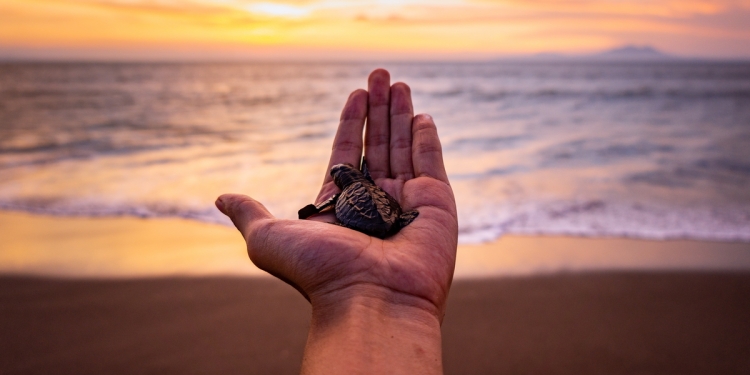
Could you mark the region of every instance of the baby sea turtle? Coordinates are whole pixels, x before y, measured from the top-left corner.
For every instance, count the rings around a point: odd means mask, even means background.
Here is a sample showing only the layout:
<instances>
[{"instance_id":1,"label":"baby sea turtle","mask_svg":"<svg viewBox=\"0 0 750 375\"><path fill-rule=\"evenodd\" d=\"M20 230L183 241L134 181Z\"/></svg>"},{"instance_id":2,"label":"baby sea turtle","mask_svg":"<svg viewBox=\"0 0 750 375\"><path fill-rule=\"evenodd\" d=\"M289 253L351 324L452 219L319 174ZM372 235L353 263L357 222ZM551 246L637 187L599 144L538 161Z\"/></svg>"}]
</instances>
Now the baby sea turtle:
<instances>
[{"instance_id":1,"label":"baby sea turtle","mask_svg":"<svg viewBox=\"0 0 750 375\"><path fill-rule=\"evenodd\" d=\"M385 238L394 234L410 223L418 216L419 212L415 210L407 212L403 212L398 202L390 195L376 185L368 173L365 161L362 160L362 172L350 164L338 164L332 167L331 172L335 183L342 191L319 205L311 204L299 210L299 219L305 219L317 213L334 204L335 214L343 226L380 238Z\"/></svg>"}]
</instances>

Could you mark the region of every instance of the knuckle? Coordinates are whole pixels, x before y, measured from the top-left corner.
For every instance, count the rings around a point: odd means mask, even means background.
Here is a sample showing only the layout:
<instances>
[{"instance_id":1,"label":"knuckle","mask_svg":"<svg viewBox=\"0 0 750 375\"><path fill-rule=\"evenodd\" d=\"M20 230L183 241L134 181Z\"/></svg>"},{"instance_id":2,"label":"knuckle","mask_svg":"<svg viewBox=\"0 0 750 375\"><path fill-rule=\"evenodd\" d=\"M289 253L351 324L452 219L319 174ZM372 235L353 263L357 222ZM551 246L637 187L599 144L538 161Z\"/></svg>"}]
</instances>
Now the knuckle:
<instances>
[{"instance_id":1,"label":"knuckle","mask_svg":"<svg viewBox=\"0 0 750 375\"><path fill-rule=\"evenodd\" d=\"M392 150L405 149L410 148L412 143L410 139L402 138L398 138L393 140L390 142L390 147Z\"/></svg>"},{"instance_id":2,"label":"knuckle","mask_svg":"<svg viewBox=\"0 0 750 375\"><path fill-rule=\"evenodd\" d=\"M389 135L387 134L368 134L365 140L365 145L368 146L381 146L386 145L390 142Z\"/></svg>"},{"instance_id":3,"label":"knuckle","mask_svg":"<svg viewBox=\"0 0 750 375\"><path fill-rule=\"evenodd\" d=\"M402 117L406 118L402 121L411 122L413 115L413 111L411 106L407 103L408 104L404 104L396 106L392 106L390 112L390 116L395 119L398 119Z\"/></svg>"},{"instance_id":4,"label":"knuckle","mask_svg":"<svg viewBox=\"0 0 750 375\"><path fill-rule=\"evenodd\" d=\"M332 150L335 151L339 151L346 152L350 151L355 150L361 147L360 143L358 142L347 140L339 140L333 143Z\"/></svg>"},{"instance_id":5,"label":"knuckle","mask_svg":"<svg viewBox=\"0 0 750 375\"><path fill-rule=\"evenodd\" d=\"M440 143L426 142L421 142L416 145L414 152L418 155L431 154L435 153L442 154L442 149Z\"/></svg>"},{"instance_id":6,"label":"knuckle","mask_svg":"<svg viewBox=\"0 0 750 375\"><path fill-rule=\"evenodd\" d=\"M429 121L416 121L413 125L413 130L415 133L420 132L436 132L436 127L434 123Z\"/></svg>"},{"instance_id":7,"label":"knuckle","mask_svg":"<svg viewBox=\"0 0 750 375\"><path fill-rule=\"evenodd\" d=\"M247 197L235 202L235 209L240 212L244 212L247 211L252 212L256 207L257 202L252 199L252 198Z\"/></svg>"}]
</instances>

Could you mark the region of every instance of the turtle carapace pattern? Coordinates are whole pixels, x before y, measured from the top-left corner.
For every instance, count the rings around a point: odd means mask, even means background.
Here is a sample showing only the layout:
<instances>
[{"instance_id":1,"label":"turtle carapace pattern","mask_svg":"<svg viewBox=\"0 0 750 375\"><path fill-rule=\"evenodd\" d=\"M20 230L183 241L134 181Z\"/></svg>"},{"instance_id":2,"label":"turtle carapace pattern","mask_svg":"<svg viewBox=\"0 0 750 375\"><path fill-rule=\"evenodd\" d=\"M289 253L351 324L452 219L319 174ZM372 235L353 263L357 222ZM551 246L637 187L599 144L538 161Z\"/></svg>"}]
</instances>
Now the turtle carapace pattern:
<instances>
[{"instance_id":1,"label":"turtle carapace pattern","mask_svg":"<svg viewBox=\"0 0 750 375\"><path fill-rule=\"evenodd\" d=\"M335 214L340 223L344 226L381 239L391 236L410 223L419 215L418 211L403 212L397 201L374 183L367 172L366 164L363 159L361 172L350 164L338 164L332 167L331 172L334 182L342 191L325 202L318 205L309 205L298 211L300 219L304 219L317 213L331 205L335 206Z\"/></svg>"}]
</instances>

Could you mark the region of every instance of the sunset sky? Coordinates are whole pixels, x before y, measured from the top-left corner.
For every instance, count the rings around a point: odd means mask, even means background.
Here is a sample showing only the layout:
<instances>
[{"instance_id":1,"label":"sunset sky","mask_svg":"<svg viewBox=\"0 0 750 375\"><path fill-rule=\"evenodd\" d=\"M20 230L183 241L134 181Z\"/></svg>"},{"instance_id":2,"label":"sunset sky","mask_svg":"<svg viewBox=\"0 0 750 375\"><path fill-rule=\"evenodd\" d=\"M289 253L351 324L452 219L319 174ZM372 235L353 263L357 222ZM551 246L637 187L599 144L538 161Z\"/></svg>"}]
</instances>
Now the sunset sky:
<instances>
[{"instance_id":1,"label":"sunset sky","mask_svg":"<svg viewBox=\"0 0 750 375\"><path fill-rule=\"evenodd\" d=\"M750 58L750 0L617 0L603 1L581 0L368 0L352 1L330 0L186 0L0 0L0 59L36 58L51 59L350 59L480 59L547 52L588 53L629 44L648 45L675 55L714 58Z\"/></svg>"}]
</instances>

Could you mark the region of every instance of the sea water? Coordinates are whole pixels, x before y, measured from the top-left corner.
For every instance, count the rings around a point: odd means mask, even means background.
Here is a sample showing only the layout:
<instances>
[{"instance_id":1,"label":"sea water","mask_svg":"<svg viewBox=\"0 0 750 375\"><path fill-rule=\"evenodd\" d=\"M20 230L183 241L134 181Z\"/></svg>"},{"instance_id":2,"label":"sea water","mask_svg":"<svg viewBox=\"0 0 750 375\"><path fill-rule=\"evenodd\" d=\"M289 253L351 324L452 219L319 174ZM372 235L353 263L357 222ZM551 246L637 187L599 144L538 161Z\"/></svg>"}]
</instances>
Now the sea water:
<instances>
[{"instance_id":1,"label":"sea water","mask_svg":"<svg viewBox=\"0 0 750 375\"><path fill-rule=\"evenodd\" d=\"M342 106L351 90L366 87L367 74L375 67L389 68L394 82L403 81L411 86L416 113L430 113L437 123L449 176L458 204L460 243L491 241L505 233L613 236L659 239L675 238L750 241L750 64L713 62L503 62L478 63L148 64L0 64L0 208L58 215L173 217L232 225L212 204L221 193L245 193L261 201L278 217L294 219L298 209L315 199L324 174Z\"/></svg>"}]
</instances>

